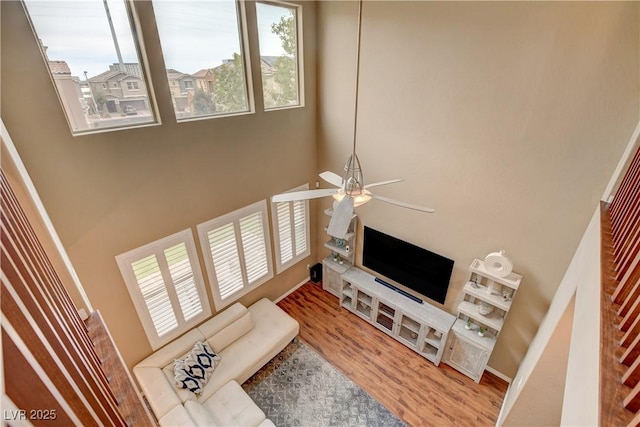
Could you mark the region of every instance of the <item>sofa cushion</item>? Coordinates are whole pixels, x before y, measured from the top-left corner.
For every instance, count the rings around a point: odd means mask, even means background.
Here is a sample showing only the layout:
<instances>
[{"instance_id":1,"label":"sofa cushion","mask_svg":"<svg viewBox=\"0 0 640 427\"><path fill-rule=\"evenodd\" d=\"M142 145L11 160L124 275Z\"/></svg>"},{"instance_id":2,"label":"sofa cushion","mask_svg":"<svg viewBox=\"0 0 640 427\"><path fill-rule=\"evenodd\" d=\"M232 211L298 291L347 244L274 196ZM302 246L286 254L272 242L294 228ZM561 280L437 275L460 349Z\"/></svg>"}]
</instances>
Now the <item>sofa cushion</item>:
<instances>
[{"instance_id":1,"label":"sofa cushion","mask_svg":"<svg viewBox=\"0 0 640 427\"><path fill-rule=\"evenodd\" d=\"M218 425L216 420L210 412L204 407L200 403L193 401L188 401L183 404L185 409L196 424L200 426L217 427Z\"/></svg>"},{"instance_id":2,"label":"sofa cushion","mask_svg":"<svg viewBox=\"0 0 640 427\"><path fill-rule=\"evenodd\" d=\"M264 413L251 399L236 381L230 381L222 387L208 399L202 402L202 406L211 414L215 421L215 425L222 426L257 426L267 418Z\"/></svg>"},{"instance_id":3,"label":"sofa cushion","mask_svg":"<svg viewBox=\"0 0 640 427\"><path fill-rule=\"evenodd\" d=\"M205 387L201 395L196 397L198 401L202 402L210 397L215 392L232 379L242 384L275 356L298 334L299 326L296 320L291 317L271 301L265 298L252 305L249 309L252 318L256 320L255 326L240 339L235 341L220 352L222 359L215 373Z\"/></svg>"},{"instance_id":4,"label":"sofa cushion","mask_svg":"<svg viewBox=\"0 0 640 427\"><path fill-rule=\"evenodd\" d=\"M199 326L197 328L203 336L207 339L213 336L237 320L248 312L248 309L240 303L235 303L220 313L219 313ZM215 349L213 350L221 351L221 349Z\"/></svg>"},{"instance_id":5,"label":"sofa cushion","mask_svg":"<svg viewBox=\"0 0 640 427\"><path fill-rule=\"evenodd\" d=\"M158 419L160 426L165 427L178 427L176 426L185 427L197 426L201 425L195 421L186 410L182 405L177 405L171 409L168 413Z\"/></svg>"},{"instance_id":6,"label":"sofa cushion","mask_svg":"<svg viewBox=\"0 0 640 427\"><path fill-rule=\"evenodd\" d=\"M231 344L245 335L254 328L255 325L250 313L248 312L241 317L212 336L210 336L207 341L216 352L221 352Z\"/></svg>"}]
</instances>

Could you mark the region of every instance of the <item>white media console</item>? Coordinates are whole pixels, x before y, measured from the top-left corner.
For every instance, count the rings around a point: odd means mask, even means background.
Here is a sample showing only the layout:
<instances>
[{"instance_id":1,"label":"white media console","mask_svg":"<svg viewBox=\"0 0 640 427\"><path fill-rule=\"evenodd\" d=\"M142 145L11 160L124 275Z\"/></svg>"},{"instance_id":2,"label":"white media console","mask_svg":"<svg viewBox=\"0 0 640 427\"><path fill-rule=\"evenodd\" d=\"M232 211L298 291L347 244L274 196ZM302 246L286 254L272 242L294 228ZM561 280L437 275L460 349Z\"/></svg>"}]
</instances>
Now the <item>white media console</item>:
<instances>
[{"instance_id":1,"label":"white media console","mask_svg":"<svg viewBox=\"0 0 640 427\"><path fill-rule=\"evenodd\" d=\"M448 335L457 317L427 303L419 303L376 281L374 276L355 267L351 267L341 274L341 284L339 291L339 301L341 306L354 313L432 362L437 366L441 361Z\"/></svg>"}]
</instances>

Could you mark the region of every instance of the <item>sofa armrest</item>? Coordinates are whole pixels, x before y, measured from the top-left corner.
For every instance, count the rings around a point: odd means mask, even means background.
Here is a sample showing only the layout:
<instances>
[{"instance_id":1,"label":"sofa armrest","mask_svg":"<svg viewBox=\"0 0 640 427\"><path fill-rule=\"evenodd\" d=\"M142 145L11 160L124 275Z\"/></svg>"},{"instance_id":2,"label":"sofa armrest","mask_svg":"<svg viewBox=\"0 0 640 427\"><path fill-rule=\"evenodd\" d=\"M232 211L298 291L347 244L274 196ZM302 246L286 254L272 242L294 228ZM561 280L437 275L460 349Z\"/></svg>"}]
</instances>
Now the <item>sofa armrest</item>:
<instances>
[{"instance_id":1,"label":"sofa armrest","mask_svg":"<svg viewBox=\"0 0 640 427\"><path fill-rule=\"evenodd\" d=\"M164 373L160 368L150 367L142 367L136 366L133 370L138 381L146 398L157 417L161 418L172 410L175 406L182 406L182 403L176 392L175 388L168 380Z\"/></svg>"}]
</instances>

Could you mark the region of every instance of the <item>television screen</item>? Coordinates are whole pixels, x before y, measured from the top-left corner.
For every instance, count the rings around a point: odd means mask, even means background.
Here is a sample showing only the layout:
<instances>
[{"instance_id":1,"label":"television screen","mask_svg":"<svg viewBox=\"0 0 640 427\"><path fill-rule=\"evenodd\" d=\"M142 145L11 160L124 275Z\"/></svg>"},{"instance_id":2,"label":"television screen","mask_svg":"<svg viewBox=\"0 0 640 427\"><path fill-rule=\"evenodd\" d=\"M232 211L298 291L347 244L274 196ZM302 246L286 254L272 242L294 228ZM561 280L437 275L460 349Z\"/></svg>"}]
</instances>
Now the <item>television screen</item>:
<instances>
[{"instance_id":1,"label":"television screen","mask_svg":"<svg viewBox=\"0 0 640 427\"><path fill-rule=\"evenodd\" d=\"M440 303L444 304L454 263L454 261L445 257L381 232L365 226L363 244L363 265L368 268L408 288L412 289L422 295Z\"/></svg>"}]
</instances>

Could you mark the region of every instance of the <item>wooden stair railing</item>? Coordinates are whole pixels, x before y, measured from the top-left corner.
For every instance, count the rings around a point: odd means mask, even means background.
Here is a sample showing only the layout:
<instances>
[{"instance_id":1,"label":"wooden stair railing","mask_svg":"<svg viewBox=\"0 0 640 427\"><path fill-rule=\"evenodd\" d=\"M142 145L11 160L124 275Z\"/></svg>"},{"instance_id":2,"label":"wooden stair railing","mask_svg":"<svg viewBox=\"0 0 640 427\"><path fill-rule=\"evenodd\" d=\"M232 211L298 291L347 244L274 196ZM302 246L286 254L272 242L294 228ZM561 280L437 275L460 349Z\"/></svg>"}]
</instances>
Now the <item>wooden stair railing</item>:
<instances>
[{"instance_id":1,"label":"wooden stair railing","mask_svg":"<svg viewBox=\"0 0 640 427\"><path fill-rule=\"evenodd\" d=\"M611 203L601 203L601 234L602 282L601 313L600 426L640 426L640 352L640 147L636 152Z\"/></svg>"},{"instance_id":2,"label":"wooden stair railing","mask_svg":"<svg viewBox=\"0 0 640 427\"><path fill-rule=\"evenodd\" d=\"M99 314L94 312L86 324L81 319L50 259L52 254L46 252L30 223L4 173L0 172L0 288L2 363L0 373L4 382L2 402L9 402L14 409L3 412L3 425L120 426L153 427L155 423L139 394Z\"/></svg>"}]
</instances>

